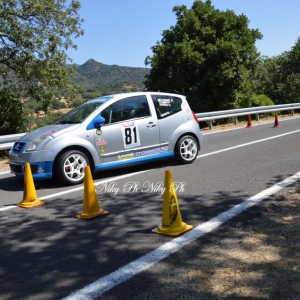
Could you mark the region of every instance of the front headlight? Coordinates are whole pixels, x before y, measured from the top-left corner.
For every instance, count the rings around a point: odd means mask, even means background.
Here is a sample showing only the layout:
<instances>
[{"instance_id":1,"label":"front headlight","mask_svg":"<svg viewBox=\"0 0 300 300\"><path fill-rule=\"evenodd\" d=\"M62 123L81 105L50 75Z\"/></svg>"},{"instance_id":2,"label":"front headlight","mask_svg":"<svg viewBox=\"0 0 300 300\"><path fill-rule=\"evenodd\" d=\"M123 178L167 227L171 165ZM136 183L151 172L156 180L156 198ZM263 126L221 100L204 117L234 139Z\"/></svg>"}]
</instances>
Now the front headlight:
<instances>
[{"instance_id":1,"label":"front headlight","mask_svg":"<svg viewBox=\"0 0 300 300\"><path fill-rule=\"evenodd\" d=\"M41 136L37 138L29 144L29 145L26 150L27 151L33 151L37 149L39 147L40 149L43 145L43 148L52 138L52 137L48 135L43 135L45 136ZM48 141L46 140L47 138L48 140Z\"/></svg>"}]
</instances>

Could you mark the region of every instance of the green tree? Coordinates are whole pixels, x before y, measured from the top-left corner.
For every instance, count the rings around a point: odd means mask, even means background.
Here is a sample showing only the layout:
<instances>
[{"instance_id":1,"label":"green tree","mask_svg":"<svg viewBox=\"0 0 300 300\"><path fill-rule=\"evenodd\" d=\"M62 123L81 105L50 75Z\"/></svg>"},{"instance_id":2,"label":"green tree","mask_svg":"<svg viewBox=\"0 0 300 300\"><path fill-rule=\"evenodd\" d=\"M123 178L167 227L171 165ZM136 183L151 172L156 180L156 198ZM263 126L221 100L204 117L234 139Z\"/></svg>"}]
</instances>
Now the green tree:
<instances>
[{"instance_id":1,"label":"green tree","mask_svg":"<svg viewBox=\"0 0 300 300\"><path fill-rule=\"evenodd\" d=\"M262 59L256 74L255 82L256 86L256 93L260 94L264 94L271 98L275 104L279 104L300 102L300 38L298 38L295 44L290 51L286 51L277 56L269 58L267 57Z\"/></svg>"},{"instance_id":2,"label":"green tree","mask_svg":"<svg viewBox=\"0 0 300 300\"><path fill-rule=\"evenodd\" d=\"M21 102L16 95L17 94L12 95L10 90L3 89L0 94L0 135L5 135L13 133L19 133L24 131L23 123L23 106Z\"/></svg>"},{"instance_id":3,"label":"green tree","mask_svg":"<svg viewBox=\"0 0 300 300\"><path fill-rule=\"evenodd\" d=\"M161 41L151 48L154 56L145 58L145 64L152 67L144 83L147 90L178 92L186 95L193 109L199 111L206 111L235 108L239 107L239 103L246 97L251 97L253 88L251 78L258 62L259 55L255 46L255 41L263 36L258 30L252 30L248 28L249 19L244 14L237 16L232 10L222 11L215 9L210 0L204 2L196 0L189 10L185 5L173 7L178 22L168 30L164 30Z\"/></svg>"},{"instance_id":4,"label":"green tree","mask_svg":"<svg viewBox=\"0 0 300 300\"><path fill-rule=\"evenodd\" d=\"M276 99L276 103L291 103L300 102L300 38L298 38L295 44L290 51L285 52L280 56L278 61L280 73L280 79L277 83L277 87L278 99Z\"/></svg>"},{"instance_id":5,"label":"green tree","mask_svg":"<svg viewBox=\"0 0 300 300\"><path fill-rule=\"evenodd\" d=\"M72 39L84 34L80 27L83 20L79 18L78 13L80 6L79 0L1 0L0 5L0 94L4 93L5 89L22 91L23 95L41 102L43 106L43 110L47 112L48 107L58 91L67 98L73 96L77 91L77 86L73 84L71 77L75 74L74 67L68 67L67 63L72 61L67 55L65 51L70 48L77 49Z\"/></svg>"},{"instance_id":6,"label":"green tree","mask_svg":"<svg viewBox=\"0 0 300 300\"><path fill-rule=\"evenodd\" d=\"M266 56L263 56L260 60L255 73L253 80L255 87L255 93L258 94L263 94L268 95L269 98L273 99L273 101L277 98L276 91L276 86L279 79L279 66L276 57L270 58Z\"/></svg>"}]
</instances>

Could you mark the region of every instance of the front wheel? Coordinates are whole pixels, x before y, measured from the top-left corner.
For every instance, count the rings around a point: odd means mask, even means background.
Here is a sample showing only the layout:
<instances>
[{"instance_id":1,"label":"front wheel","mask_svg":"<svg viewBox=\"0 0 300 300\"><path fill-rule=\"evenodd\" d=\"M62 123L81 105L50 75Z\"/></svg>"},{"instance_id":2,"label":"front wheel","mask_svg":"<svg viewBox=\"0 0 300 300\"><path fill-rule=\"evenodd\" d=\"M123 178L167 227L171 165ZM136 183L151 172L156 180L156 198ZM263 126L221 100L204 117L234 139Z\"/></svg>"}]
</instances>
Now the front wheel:
<instances>
[{"instance_id":1,"label":"front wheel","mask_svg":"<svg viewBox=\"0 0 300 300\"><path fill-rule=\"evenodd\" d=\"M178 140L178 141L175 148L175 156L178 162L181 163L186 164L191 163L195 160L197 156L199 151L199 147L197 142L195 138L191 136L187 135L182 137Z\"/></svg>"},{"instance_id":2,"label":"front wheel","mask_svg":"<svg viewBox=\"0 0 300 300\"><path fill-rule=\"evenodd\" d=\"M71 185L82 183L84 179L85 166L89 165L89 161L86 155L80 151L76 150L72 150L64 153L60 156L56 162L55 168L55 172L58 179L64 183Z\"/></svg>"}]
</instances>

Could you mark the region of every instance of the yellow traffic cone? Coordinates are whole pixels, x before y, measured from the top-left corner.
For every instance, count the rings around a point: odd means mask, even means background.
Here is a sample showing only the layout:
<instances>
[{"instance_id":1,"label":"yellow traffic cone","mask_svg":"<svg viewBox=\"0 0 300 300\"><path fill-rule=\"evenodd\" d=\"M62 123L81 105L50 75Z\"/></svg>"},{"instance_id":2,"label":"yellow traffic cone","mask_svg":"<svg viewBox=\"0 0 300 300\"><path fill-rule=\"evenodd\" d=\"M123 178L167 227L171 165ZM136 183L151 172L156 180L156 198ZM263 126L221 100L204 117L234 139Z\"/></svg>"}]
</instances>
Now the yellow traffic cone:
<instances>
[{"instance_id":1,"label":"yellow traffic cone","mask_svg":"<svg viewBox=\"0 0 300 300\"><path fill-rule=\"evenodd\" d=\"M37 198L37 196L36 192L32 175L31 168L29 163L25 163L25 169L24 186L23 199L17 206L25 208L29 208L37 206L44 204L44 202Z\"/></svg>"},{"instance_id":2,"label":"yellow traffic cone","mask_svg":"<svg viewBox=\"0 0 300 300\"><path fill-rule=\"evenodd\" d=\"M193 226L182 222L182 220L177 198L176 191L174 187L174 183L172 177L171 171L166 169L165 173L165 177L164 188L165 188L163 201L162 224L155 229L152 230L153 232L166 235L175 236L179 235L193 228Z\"/></svg>"},{"instance_id":3,"label":"yellow traffic cone","mask_svg":"<svg viewBox=\"0 0 300 300\"><path fill-rule=\"evenodd\" d=\"M86 219L88 219L108 214L110 212L104 210L100 208L98 200L95 189L94 184L89 166L85 166L84 188L84 196L83 211L82 213L77 215L77 218Z\"/></svg>"}]
</instances>

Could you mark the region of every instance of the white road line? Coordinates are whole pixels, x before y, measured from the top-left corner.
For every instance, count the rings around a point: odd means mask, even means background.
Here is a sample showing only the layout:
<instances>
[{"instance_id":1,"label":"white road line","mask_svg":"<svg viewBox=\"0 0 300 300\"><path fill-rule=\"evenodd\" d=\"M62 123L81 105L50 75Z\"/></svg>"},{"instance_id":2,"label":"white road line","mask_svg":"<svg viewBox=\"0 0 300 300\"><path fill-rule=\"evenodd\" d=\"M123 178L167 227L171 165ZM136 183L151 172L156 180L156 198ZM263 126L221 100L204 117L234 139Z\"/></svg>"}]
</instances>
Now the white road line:
<instances>
[{"instance_id":1,"label":"white road line","mask_svg":"<svg viewBox=\"0 0 300 300\"><path fill-rule=\"evenodd\" d=\"M104 183L112 181L118 180L129 177L139 174L151 171L152 170L144 170L146 171L141 171L129 174L123 175L122 175L104 180L102 180L94 182L94 186L97 186ZM82 190L84 189L84 186L80 186L80 187L75 188L61 192L49 195L42 197L37 197L41 200L49 199L70 193ZM3 211L14 208L15 208L19 207L15 205L12 205L1 208L0 207L0 212Z\"/></svg>"},{"instance_id":2,"label":"white road line","mask_svg":"<svg viewBox=\"0 0 300 300\"><path fill-rule=\"evenodd\" d=\"M2 175L10 173L10 171L4 171L6 172L1 172L0 175Z\"/></svg>"},{"instance_id":3,"label":"white road line","mask_svg":"<svg viewBox=\"0 0 300 300\"><path fill-rule=\"evenodd\" d=\"M2 208L0 208L0 211L4 211L7 210L18 207L15 205L10 205Z\"/></svg>"},{"instance_id":4,"label":"white road line","mask_svg":"<svg viewBox=\"0 0 300 300\"><path fill-rule=\"evenodd\" d=\"M134 176L135 175L151 171L152 170L144 170L146 171L141 171L129 174L123 175L122 175L104 180L94 182L94 186L97 186L104 183L113 181L118 180L125 178ZM69 190L46 196L38 198L42 200L51 198L59 196L70 193L76 191L82 190L84 189L84 186L83 186Z\"/></svg>"},{"instance_id":5,"label":"white road line","mask_svg":"<svg viewBox=\"0 0 300 300\"><path fill-rule=\"evenodd\" d=\"M205 157L208 156L231 150L243 147L254 144L262 142L269 140L275 139L280 137L292 134L299 132L300 132L300 128L299 130L297 130L282 134L267 138L251 142L227 148L216 151L201 155L197 156L197 158Z\"/></svg>"},{"instance_id":6,"label":"white road line","mask_svg":"<svg viewBox=\"0 0 300 300\"><path fill-rule=\"evenodd\" d=\"M99 279L93 283L75 292L63 299L64 300L74 300L93 299L102 296L107 291L145 270L172 254L176 252L188 244L199 238L205 234L210 232L227 221L241 213L256 204L277 192L283 188L291 184L300 179L300 171L292 176L259 193L252 197L224 212L209 221L199 225L192 230L179 237L174 239L149 253L132 262L109 274Z\"/></svg>"}]
</instances>

